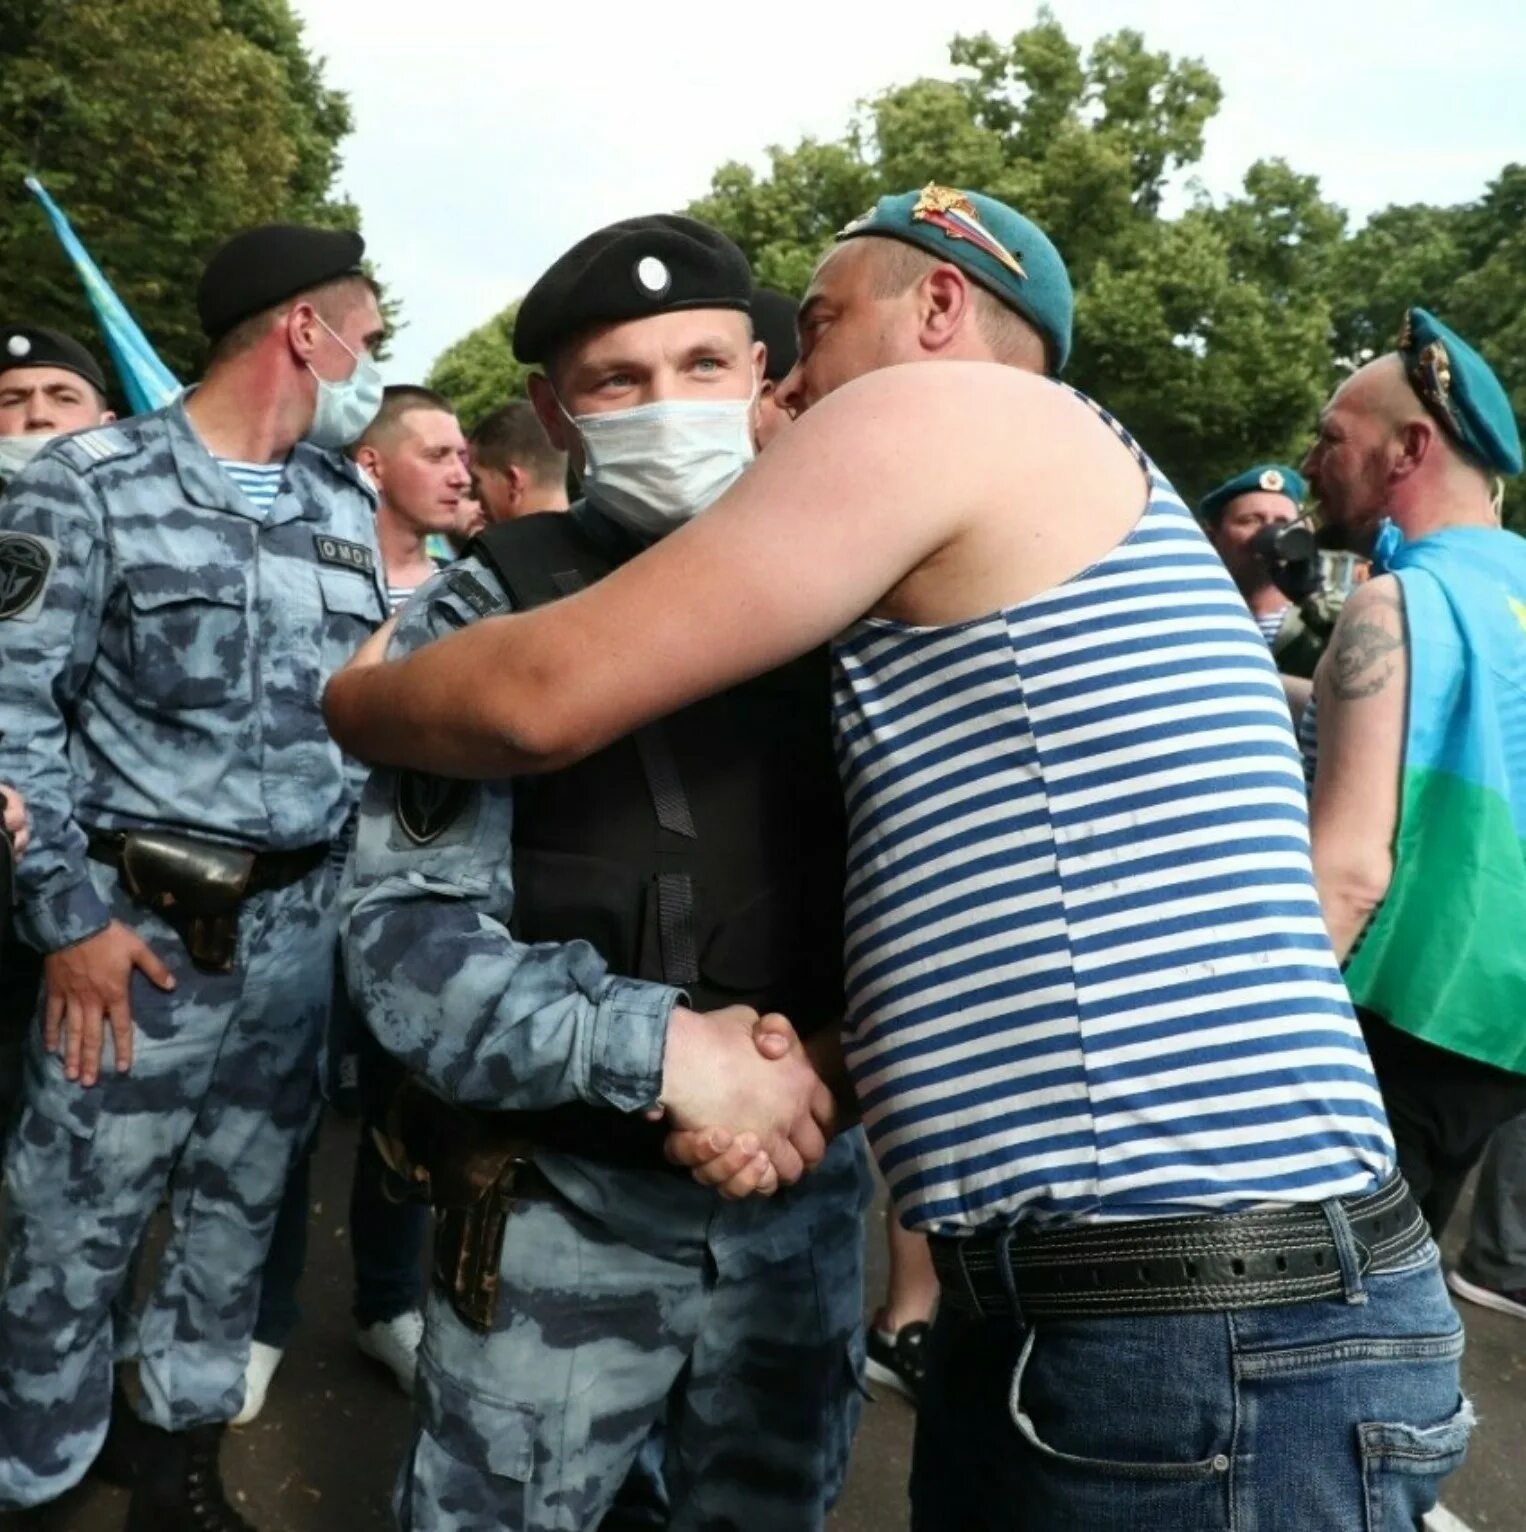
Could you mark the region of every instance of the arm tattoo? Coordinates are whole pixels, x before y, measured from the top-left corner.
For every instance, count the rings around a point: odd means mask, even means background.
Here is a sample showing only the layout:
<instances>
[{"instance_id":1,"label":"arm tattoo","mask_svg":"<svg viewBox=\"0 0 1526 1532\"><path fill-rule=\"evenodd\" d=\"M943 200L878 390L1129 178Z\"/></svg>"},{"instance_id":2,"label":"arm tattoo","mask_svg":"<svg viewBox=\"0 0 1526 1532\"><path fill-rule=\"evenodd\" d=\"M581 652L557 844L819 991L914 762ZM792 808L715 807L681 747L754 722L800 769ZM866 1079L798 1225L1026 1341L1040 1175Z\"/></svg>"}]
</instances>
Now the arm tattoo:
<instances>
[{"instance_id":1,"label":"arm tattoo","mask_svg":"<svg viewBox=\"0 0 1526 1532\"><path fill-rule=\"evenodd\" d=\"M1335 695L1341 701L1359 700L1378 694L1388 683L1396 670L1390 656L1403 649L1404 639L1394 634L1381 616L1368 617L1365 611L1339 633L1331 658L1332 682ZM1386 595L1368 597L1367 606L1387 606L1399 613L1400 602Z\"/></svg>"}]
</instances>

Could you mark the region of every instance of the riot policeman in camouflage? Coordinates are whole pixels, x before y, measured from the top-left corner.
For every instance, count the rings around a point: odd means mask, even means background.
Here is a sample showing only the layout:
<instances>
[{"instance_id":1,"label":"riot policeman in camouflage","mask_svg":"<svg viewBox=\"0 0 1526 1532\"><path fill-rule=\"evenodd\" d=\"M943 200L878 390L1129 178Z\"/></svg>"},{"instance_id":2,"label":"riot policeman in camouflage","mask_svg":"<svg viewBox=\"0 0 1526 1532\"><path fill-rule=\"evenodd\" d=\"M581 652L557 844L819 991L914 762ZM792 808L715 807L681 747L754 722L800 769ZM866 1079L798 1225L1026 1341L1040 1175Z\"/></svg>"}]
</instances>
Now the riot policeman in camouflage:
<instances>
[{"instance_id":1,"label":"riot policeman in camouflage","mask_svg":"<svg viewBox=\"0 0 1526 1532\"><path fill-rule=\"evenodd\" d=\"M370 352L383 328L355 234L274 225L237 236L211 258L197 297L212 353L203 385L166 409L50 443L0 501L0 557L12 581L1 619L0 713L18 725L0 744L0 776L25 795L34 840L18 871L24 937L45 954L43 1010L28 1040L24 1103L8 1153L0 1299L0 1506L27 1506L58 1496L90 1467L113 1420L114 1472L135 1479L128 1528L228 1532L248 1526L226 1503L216 1469L221 1428L239 1410L262 1257L289 1164L314 1119L317 1052L331 984L338 890L329 848L354 808L353 776L325 731L318 703L325 679L383 618L370 489L338 450L365 426L381 395ZM141 1419L113 1407L110 1309L149 1217L167 1194L173 1231L137 1332Z\"/></svg>"},{"instance_id":2,"label":"riot policeman in camouflage","mask_svg":"<svg viewBox=\"0 0 1526 1532\"><path fill-rule=\"evenodd\" d=\"M0 324L0 490L58 435L114 421L106 400L106 380L97 361L83 345L69 335L40 326ZM4 1141L20 1092L21 1020L33 1013L40 976L40 957L31 947L5 939L13 917L9 899L0 893L0 1146ZM0 608L4 607L9 581L29 581L25 569L0 575ZM0 795L19 806L20 796L0 782Z\"/></svg>"},{"instance_id":3,"label":"riot policeman in camouflage","mask_svg":"<svg viewBox=\"0 0 1526 1532\"><path fill-rule=\"evenodd\" d=\"M664 1164L653 1108L711 1123L695 1092L723 1080L743 1093L787 1088L748 1054L755 1007L784 1009L810 1032L840 1019L843 822L830 747L828 670L822 652L687 710L563 773L476 786L378 770L365 793L343 941L349 978L375 1034L433 1093L397 1114L403 1145L429 1179L437 1211L435 1276L419 1363L414 1440L397 1488L398 1523L410 1532L661 1527L811 1532L838 1494L856 1415L861 1357L861 1216L869 1190L860 1135L838 1138L813 1176L767 1203L726 1203ZM402 617L393 650L408 650L486 615L572 596L711 504L748 465L763 353L749 325L750 270L732 242L687 218L632 218L591 235L557 261L523 300L514 337L517 357L540 368L531 396L553 442L576 457L588 497L570 510L496 525L417 595ZM806 1065L800 1100L823 1088Z\"/></svg>"}]
</instances>

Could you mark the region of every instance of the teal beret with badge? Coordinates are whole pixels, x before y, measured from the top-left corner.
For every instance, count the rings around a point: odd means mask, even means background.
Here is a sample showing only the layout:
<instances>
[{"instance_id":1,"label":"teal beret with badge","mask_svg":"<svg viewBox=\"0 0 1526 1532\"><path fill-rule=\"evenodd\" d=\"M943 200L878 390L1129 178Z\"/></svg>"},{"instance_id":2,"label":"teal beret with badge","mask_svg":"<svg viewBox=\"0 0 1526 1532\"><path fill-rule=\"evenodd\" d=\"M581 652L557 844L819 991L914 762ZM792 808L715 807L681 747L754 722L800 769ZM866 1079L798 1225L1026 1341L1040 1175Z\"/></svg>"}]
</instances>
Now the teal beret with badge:
<instances>
[{"instance_id":1,"label":"teal beret with badge","mask_svg":"<svg viewBox=\"0 0 1526 1532\"><path fill-rule=\"evenodd\" d=\"M1397 347L1412 389L1443 430L1477 462L1494 473L1513 476L1523 471L1522 441L1508 395L1495 373L1477 352L1425 308L1415 307L1406 312Z\"/></svg>"},{"instance_id":2,"label":"teal beret with badge","mask_svg":"<svg viewBox=\"0 0 1526 1532\"><path fill-rule=\"evenodd\" d=\"M838 241L869 235L893 238L913 245L955 265L1002 302L1033 324L1046 340L1050 375L1059 375L1070 357L1075 298L1065 263L1050 239L1031 221L995 198L931 183L920 191L882 197L875 207L845 227L837 236Z\"/></svg>"},{"instance_id":3,"label":"teal beret with badge","mask_svg":"<svg viewBox=\"0 0 1526 1532\"><path fill-rule=\"evenodd\" d=\"M1205 522L1216 522L1223 514L1229 503L1240 496L1253 493L1281 493L1301 511L1307 492L1306 482L1300 473L1286 464L1262 464L1247 470L1216 487L1198 504L1198 517Z\"/></svg>"}]
</instances>

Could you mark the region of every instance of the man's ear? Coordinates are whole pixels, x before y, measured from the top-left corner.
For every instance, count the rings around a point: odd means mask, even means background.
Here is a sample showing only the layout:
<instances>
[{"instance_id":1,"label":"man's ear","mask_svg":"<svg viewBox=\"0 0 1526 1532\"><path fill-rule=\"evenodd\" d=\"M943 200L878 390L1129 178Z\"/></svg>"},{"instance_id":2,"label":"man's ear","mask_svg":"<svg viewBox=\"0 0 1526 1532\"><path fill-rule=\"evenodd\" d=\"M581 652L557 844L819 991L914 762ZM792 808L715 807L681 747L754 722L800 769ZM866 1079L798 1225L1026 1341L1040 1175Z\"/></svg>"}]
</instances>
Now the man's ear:
<instances>
[{"instance_id":1,"label":"man's ear","mask_svg":"<svg viewBox=\"0 0 1526 1532\"><path fill-rule=\"evenodd\" d=\"M117 414L113 411L108 409L101 413L99 424L104 425L115 422L118 418Z\"/></svg>"},{"instance_id":2,"label":"man's ear","mask_svg":"<svg viewBox=\"0 0 1526 1532\"><path fill-rule=\"evenodd\" d=\"M923 278L919 292L921 342L925 350L936 352L945 348L958 334L966 319L972 317L973 299L967 279L958 269L946 263L937 266Z\"/></svg>"},{"instance_id":3,"label":"man's ear","mask_svg":"<svg viewBox=\"0 0 1526 1532\"><path fill-rule=\"evenodd\" d=\"M552 444L558 451L568 452L578 445L576 431L569 424L559 404L553 385L545 375L536 372L528 378L529 397L538 419Z\"/></svg>"},{"instance_id":4,"label":"man's ear","mask_svg":"<svg viewBox=\"0 0 1526 1532\"><path fill-rule=\"evenodd\" d=\"M512 503L517 506L523 502L529 487L529 477L525 470L517 464L510 463L502 471Z\"/></svg>"},{"instance_id":5,"label":"man's ear","mask_svg":"<svg viewBox=\"0 0 1526 1532\"><path fill-rule=\"evenodd\" d=\"M382 455L374 445L363 445L354 451L354 461L363 469L379 492L383 491L384 472Z\"/></svg>"},{"instance_id":6,"label":"man's ear","mask_svg":"<svg viewBox=\"0 0 1526 1532\"><path fill-rule=\"evenodd\" d=\"M1391 455L1390 478L1395 482L1404 480L1419 470L1435 447L1436 426L1428 419L1412 419L1398 429L1395 439L1396 451Z\"/></svg>"},{"instance_id":7,"label":"man's ear","mask_svg":"<svg viewBox=\"0 0 1526 1532\"><path fill-rule=\"evenodd\" d=\"M291 350L300 362L308 363L320 343L324 330L313 304L305 299L294 302L289 310L278 320L284 331Z\"/></svg>"}]
</instances>

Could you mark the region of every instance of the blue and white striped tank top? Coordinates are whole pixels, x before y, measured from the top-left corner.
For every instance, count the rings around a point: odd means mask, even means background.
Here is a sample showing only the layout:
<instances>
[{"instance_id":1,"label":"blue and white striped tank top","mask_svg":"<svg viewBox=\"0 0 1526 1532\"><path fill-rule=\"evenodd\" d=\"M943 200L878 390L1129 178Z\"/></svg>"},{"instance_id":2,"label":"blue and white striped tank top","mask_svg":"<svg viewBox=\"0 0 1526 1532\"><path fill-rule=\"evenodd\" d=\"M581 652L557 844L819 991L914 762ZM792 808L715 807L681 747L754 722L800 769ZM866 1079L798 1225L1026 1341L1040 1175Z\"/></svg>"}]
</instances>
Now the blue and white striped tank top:
<instances>
[{"instance_id":1,"label":"blue and white striped tank top","mask_svg":"<svg viewBox=\"0 0 1526 1532\"><path fill-rule=\"evenodd\" d=\"M1147 1217L1325 1199L1369 1189L1394 1166L1393 1146L1367 1054L1326 935L1312 877L1303 780L1281 685L1255 621L1178 495L1141 455L1151 485L1148 506L1127 539L1069 583L982 619L933 629L865 619L834 643L834 711L850 834L846 913L849 1012L844 1044L871 1138L902 1218L913 1228L949 1234L1023 1219Z\"/></svg>"}]
</instances>

